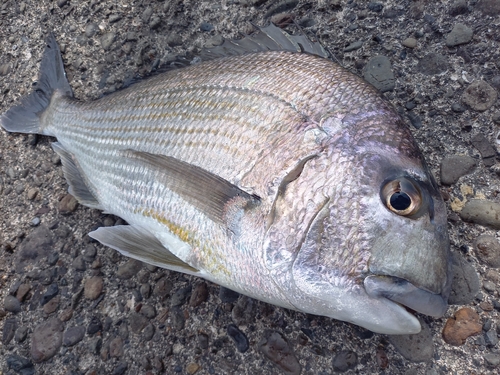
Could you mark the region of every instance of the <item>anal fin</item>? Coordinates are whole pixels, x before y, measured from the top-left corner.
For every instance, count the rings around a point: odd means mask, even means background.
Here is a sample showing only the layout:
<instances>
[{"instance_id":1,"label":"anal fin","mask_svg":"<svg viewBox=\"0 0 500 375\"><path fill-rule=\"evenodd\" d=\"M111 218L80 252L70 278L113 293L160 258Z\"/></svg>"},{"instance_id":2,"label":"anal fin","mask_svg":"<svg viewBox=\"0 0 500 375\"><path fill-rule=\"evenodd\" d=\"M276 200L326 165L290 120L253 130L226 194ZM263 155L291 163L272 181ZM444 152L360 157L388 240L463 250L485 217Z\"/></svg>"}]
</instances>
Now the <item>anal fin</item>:
<instances>
[{"instance_id":1,"label":"anal fin","mask_svg":"<svg viewBox=\"0 0 500 375\"><path fill-rule=\"evenodd\" d=\"M94 231L89 233L89 236L95 239L101 243L118 251L123 255L160 267L191 274L195 274L199 271L181 260L166 248L163 245L153 234L143 227L136 225L121 225L110 227L101 227Z\"/></svg>"},{"instance_id":2,"label":"anal fin","mask_svg":"<svg viewBox=\"0 0 500 375\"><path fill-rule=\"evenodd\" d=\"M102 206L89 189L86 184L81 171L76 160L71 153L69 153L58 141L51 144L53 149L61 158L64 175L69 185L68 191L72 195L82 204L91 208L103 210Z\"/></svg>"}]
</instances>

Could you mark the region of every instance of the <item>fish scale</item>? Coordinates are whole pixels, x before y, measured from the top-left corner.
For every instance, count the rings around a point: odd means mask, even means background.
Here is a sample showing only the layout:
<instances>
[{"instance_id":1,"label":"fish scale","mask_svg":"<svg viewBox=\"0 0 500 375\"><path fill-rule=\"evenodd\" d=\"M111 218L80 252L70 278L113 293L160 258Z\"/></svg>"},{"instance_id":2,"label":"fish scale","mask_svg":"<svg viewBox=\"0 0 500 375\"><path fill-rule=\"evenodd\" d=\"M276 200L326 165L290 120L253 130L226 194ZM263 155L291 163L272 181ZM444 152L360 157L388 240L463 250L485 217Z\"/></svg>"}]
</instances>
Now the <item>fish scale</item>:
<instances>
[{"instance_id":1,"label":"fish scale","mask_svg":"<svg viewBox=\"0 0 500 375\"><path fill-rule=\"evenodd\" d=\"M1 126L12 132L39 133L57 137L53 147L60 156L70 192L83 204L122 217L129 225L99 228L88 235L130 257L162 267L199 276L255 298L287 308L348 321L380 333L416 333L421 329L418 320L402 306L433 316L443 316L450 289L449 254L445 207L437 186L408 128L394 109L366 82L329 60L320 45L309 41L302 35L292 36L271 25L240 41L228 41L211 51L203 50L201 63L162 73L94 101L83 102L73 99L56 42L49 36L41 67L41 75L35 91L0 117ZM393 197L402 198L403 205L392 206Z\"/></svg>"}]
</instances>

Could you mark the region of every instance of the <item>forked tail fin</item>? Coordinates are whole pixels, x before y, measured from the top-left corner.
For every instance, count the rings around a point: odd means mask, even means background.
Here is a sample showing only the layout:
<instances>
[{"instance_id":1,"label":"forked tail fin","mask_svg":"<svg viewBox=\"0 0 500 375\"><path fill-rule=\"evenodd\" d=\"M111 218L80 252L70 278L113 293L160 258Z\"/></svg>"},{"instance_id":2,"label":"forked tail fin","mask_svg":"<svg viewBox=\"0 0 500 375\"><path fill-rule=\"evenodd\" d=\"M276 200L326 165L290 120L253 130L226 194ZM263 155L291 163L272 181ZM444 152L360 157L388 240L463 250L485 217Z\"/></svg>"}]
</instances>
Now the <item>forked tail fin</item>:
<instances>
[{"instance_id":1,"label":"forked tail fin","mask_svg":"<svg viewBox=\"0 0 500 375\"><path fill-rule=\"evenodd\" d=\"M39 79L32 92L21 100L21 104L11 108L0 117L0 125L6 130L10 132L29 133L41 133L40 125L40 117L44 110L49 106L51 98L54 92L57 91L64 95L72 97L72 91L66 77L59 47L52 33L47 37L46 46L41 62Z\"/></svg>"}]
</instances>

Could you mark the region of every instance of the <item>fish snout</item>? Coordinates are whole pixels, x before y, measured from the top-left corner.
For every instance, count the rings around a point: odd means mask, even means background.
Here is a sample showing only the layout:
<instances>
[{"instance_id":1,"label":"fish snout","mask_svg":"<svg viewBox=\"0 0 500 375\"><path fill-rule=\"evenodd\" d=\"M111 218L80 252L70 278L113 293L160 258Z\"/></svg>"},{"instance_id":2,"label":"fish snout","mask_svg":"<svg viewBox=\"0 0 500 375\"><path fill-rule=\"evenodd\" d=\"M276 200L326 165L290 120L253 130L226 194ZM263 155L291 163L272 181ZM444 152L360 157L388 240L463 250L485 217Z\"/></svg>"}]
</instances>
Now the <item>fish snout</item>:
<instances>
[{"instance_id":1,"label":"fish snout","mask_svg":"<svg viewBox=\"0 0 500 375\"><path fill-rule=\"evenodd\" d=\"M436 294L417 287L406 280L397 277L381 275L369 275L364 280L364 285L366 292L370 297L377 298L382 297L407 307L417 312L434 317L439 317L443 316L447 309L447 297L440 294Z\"/></svg>"}]
</instances>

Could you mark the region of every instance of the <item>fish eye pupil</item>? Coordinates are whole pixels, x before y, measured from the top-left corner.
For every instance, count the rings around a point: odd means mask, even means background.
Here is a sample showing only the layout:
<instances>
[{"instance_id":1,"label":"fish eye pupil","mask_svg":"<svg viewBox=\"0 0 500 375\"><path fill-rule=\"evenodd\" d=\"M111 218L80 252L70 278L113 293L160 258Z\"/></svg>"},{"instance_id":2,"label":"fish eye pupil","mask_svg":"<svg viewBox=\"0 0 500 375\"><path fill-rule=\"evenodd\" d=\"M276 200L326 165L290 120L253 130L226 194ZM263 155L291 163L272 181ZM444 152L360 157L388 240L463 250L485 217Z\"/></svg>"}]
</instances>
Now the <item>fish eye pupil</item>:
<instances>
[{"instance_id":1,"label":"fish eye pupil","mask_svg":"<svg viewBox=\"0 0 500 375\"><path fill-rule=\"evenodd\" d=\"M390 198L390 203L392 207L396 210L401 211L405 210L410 207L411 203L411 198L405 193L400 191L392 194Z\"/></svg>"}]
</instances>

